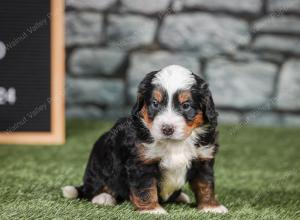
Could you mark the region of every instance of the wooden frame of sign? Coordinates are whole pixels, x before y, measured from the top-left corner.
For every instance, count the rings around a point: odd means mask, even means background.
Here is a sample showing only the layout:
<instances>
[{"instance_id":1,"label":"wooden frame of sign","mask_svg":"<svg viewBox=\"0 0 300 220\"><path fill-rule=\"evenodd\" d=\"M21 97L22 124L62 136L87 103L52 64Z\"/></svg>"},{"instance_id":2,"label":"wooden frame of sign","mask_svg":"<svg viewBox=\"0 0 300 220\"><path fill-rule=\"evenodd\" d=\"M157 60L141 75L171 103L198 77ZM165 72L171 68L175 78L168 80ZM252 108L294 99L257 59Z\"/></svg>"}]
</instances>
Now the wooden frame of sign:
<instances>
[{"instance_id":1,"label":"wooden frame of sign","mask_svg":"<svg viewBox=\"0 0 300 220\"><path fill-rule=\"evenodd\" d=\"M65 84L65 70L64 37L64 0L51 0L51 11L49 16L51 16L51 25L50 29L51 37L51 66L51 82L50 80L51 87L50 92L51 96L51 100L49 100L51 108L51 126L50 132L13 132L9 133L5 132L0 132L0 143L7 144L63 144L65 141L65 99L64 101L65 92L64 88Z\"/></svg>"}]
</instances>

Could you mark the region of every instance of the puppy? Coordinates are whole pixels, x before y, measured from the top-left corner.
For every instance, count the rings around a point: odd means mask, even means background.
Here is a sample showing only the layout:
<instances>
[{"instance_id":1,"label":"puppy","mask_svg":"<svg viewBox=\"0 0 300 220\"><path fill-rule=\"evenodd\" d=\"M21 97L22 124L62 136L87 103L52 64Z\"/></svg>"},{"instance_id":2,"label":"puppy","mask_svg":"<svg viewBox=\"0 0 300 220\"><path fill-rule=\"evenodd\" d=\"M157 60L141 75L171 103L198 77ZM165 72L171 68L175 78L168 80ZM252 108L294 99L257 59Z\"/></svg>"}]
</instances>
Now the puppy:
<instances>
[{"instance_id":1,"label":"puppy","mask_svg":"<svg viewBox=\"0 0 300 220\"><path fill-rule=\"evenodd\" d=\"M80 198L89 200L93 203L101 205L114 205L125 200L130 200L137 210L143 213L153 213L162 214L167 212L160 206L164 202L190 202L189 197L181 191L185 183L189 183L196 199L197 209L202 212L225 213L229 211L216 200L214 192L214 174L213 169L214 159L218 146L216 138L217 115L211 94L205 81L185 68L177 65L170 65L159 71L155 71L147 74L138 87L137 101L133 107L130 117L119 119L111 130L101 136L95 144L90 156L83 179L83 185L78 187L68 186L63 187L63 195L67 198Z\"/></svg>"}]
</instances>

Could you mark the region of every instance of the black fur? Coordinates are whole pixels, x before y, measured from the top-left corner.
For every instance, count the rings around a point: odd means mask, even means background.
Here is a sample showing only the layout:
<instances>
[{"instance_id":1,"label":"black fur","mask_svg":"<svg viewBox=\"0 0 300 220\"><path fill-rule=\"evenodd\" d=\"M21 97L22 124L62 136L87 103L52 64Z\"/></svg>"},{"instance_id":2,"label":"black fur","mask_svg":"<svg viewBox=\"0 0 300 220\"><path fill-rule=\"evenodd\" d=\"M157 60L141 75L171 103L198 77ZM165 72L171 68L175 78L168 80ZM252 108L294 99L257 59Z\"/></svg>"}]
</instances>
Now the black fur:
<instances>
[{"instance_id":1,"label":"black fur","mask_svg":"<svg viewBox=\"0 0 300 220\"><path fill-rule=\"evenodd\" d=\"M129 191L130 187L144 187L150 185L149 176L157 178L159 175L158 165L144 166L138 159L138 154L136 146L139 143L151 142L150 134L137 117L121 118L110 131L101 136L99 140L95 144L90 156L85 173L83 181L84 182L83 186L78 187L79 197L91 200L94 196L99 194L104 187L108 187L118 201L122 201L129 198Z\"/></svg>"},{"instance_id":2,"label":"black fur","mask_svg":"<svg viewBox=\"0 0 300 220\"><path fill-rule=\"evenodd\" d=\"M79 193L78 197L90 200L104 190L108 190L118 201L128 200L130 196L130 190L136 190L141 198L148 196L143 194L143 190L152 184L153 179L160 180L160 171L158 162L150 164L145 164L138 158L139 154L137 146L142 143L151 143L153 140L149 131L141 121L139 113L143 107L145 102L149 105L153 88L151 82L157 71L148 74L139 85L137 100L131 111L131 116L118 120L111 130L101 136L95 144L90 156L85 172L83 180L83 185L77 188ZM216 131L217 121L217 116L211 94L209 90L206 82L196 75L194 75L197 83L192 88L193 107L191 111L184 113L191 119L196 114L194 109L200 109L204 114L205 123L203 126L207 129L207 133L203 135L199 135L195 145L199 147L204 145L213 144L217 146L216 139L217 135ZM213 159L204 161L194 160L190 169L187 174L187 181L191 181L196 175L214 185L213 168ZM173 200L180 194L180 190L175 192L169 199L169 201ZM149 112L154 118L154 113Z\"/></svg>"}]
</instances>

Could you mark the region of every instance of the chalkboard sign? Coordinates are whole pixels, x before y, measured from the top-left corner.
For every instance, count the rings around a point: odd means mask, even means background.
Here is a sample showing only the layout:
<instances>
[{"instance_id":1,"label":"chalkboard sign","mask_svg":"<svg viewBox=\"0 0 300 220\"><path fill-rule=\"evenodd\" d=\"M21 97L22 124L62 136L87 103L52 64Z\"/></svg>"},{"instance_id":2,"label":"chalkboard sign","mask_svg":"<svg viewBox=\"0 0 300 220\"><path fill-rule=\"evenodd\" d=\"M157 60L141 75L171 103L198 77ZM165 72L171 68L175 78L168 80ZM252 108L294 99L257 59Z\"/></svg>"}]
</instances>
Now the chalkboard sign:
<instances>
[{"instance_id":1,"label":"chalkboard sign","mask_svg":"<svg viewBox=\"0 0 300 220\"><path fill-rule=\"evenodd\" d=\"M0 143L16 143L14 144L39 143L50 144L55 143L59 144L64 142L64 44L63 30L64 22L63 16L64 12L64 4L63 0L0 0Z\"/></svg>"}]
</instances>

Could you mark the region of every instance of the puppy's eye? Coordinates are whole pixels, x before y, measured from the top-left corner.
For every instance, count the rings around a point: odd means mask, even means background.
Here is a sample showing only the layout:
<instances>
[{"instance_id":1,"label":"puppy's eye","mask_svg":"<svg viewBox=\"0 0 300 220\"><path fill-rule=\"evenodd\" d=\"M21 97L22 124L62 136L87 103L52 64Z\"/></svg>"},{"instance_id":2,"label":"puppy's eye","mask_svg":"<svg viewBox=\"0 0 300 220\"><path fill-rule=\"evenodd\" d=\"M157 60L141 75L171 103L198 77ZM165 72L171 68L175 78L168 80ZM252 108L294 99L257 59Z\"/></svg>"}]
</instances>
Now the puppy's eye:
<instances>
[{"instance_id":1,"label":"puppy's eye","mask_svg":"<svg viewBox=\"0 0 300 220\"><path fill-rule=\"evenodd\" d=\"M159 103L155 100L153 100L152 102L152 106L155 110L156 109L159 107Z\"/></svg>"},{"instance_id":2,"label":"puppy's eye","mask_svg":"<svg viewBox=\"0 0 300 220\"><path fill-rule=\"evenodd\" d=\"M188 111L191 107L190 103L186 102L182 104L182 108L184 111Z\"/></svg>"}]
</instances>

